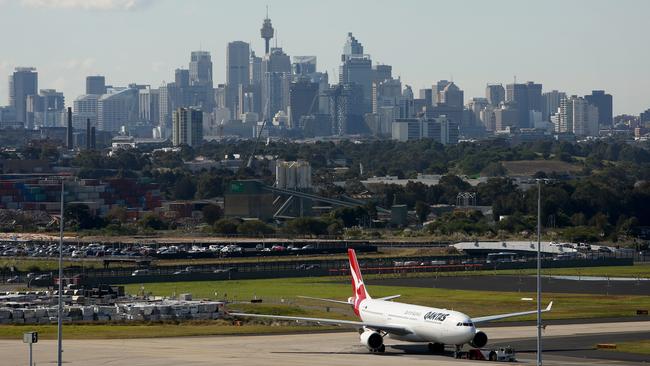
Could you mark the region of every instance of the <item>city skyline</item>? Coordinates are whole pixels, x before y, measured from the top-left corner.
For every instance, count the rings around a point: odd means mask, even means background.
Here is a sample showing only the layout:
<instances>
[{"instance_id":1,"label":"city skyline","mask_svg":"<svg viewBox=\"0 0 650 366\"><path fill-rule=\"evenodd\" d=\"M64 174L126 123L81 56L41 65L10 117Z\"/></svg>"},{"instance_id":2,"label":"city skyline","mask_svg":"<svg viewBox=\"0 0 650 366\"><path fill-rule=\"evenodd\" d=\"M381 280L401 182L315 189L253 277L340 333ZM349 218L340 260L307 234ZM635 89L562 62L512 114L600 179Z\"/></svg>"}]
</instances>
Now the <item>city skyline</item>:
<instances>
[{"instance_id":1,"label":"city skyline","mask_svg":"<svg viewBox=\"0 0 650 366\"><path fill-rule=\"evenodd\" d=\"M563 12L551 12L561 2L546 2L539 4L498 1L496 7L477 1L464 1L445 4L438 2L417 4L413 2L399 9L384 10L386 2L369 2L314 4L310 6L277 1L268 3L276 34L274 40L290 56L314 55L318 57L319 71L328 71L331 80L338 80L338 68L347 32L353 32L376 63L392 65L394 76L401 76L403 85L411 85L414 91L432 86L439 79L453 79L465 92L466 99L484 95L487 83L511 83L516 75L518 82L534 81L543 84L545 92L555 89L578 95L588 94L594 89L603 89L614 96L614 114L637 114L648 108L645 92L650 88L650 70L642 64L650 52L642 47L643 35L641 23L632 20L650 9L650 4L639 1L624 1L623 5L600 1L575 1L563 6ZM84 92L86 75L104 74L108 85L125 85L132 83L149 84L156 87L173 80L175 67L186 67L191 51L202 50L210 52L214 63L213 84L226 83L226 49L229 42L240 40L251 44L251 49L259 55L264 53L264 42L258 35L267 2L257 1L228 5L229 16L221 15L214 24L207 20L211 14L217 14L221 4L201 0L186 2L180 12L176 1L101 0L97 1L51 0L25 0L21 1L0 1L0 9L8 16L1 26L4 34L30 18L34 28L8 40L8 52L0 56L1 88L0 105L8 101L7 77L17 66L34 66L39 74L39 89L54 89L65 93L67 105ZM185 28L169 27L175 16L189 19ZM409 40L421 41L428 31L432 41L421 46ZM44 31L62 42L42 42ZM360 11L365 11L368 19L355 20ZM576 17L572 10L581 9L584 17ZM450 17L436 16L440 11L455 15ZM626 15L624 20L615 16L619 12ZM337 11L345 3L347 12Z\"/></svg>"}]
</instances>

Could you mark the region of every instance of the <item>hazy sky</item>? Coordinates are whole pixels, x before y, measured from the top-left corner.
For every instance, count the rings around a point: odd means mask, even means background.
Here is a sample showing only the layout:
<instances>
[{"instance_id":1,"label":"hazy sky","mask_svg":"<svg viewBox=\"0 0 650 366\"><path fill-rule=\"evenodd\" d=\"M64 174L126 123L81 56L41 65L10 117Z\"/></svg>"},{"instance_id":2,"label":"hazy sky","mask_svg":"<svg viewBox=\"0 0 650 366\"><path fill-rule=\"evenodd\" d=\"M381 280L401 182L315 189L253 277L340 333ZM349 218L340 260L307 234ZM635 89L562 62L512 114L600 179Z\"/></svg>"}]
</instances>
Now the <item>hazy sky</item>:
<instances>
[{"instance_id":1,"label":"hazy sky","mask_svg":"<svg viewBox=\"0 0 650 366\"><path fill-rule=\"evenodd\" d=\"M249 41L258 55L263 54L263 42L259 34L267 3L280 46L290 55L317 55L319 69L335 75L346 34L351 30L374 61L392 65L394 74L417 90L431 85L435 80L452 78L465 92L465 99L483 95L486 82L510 83L515 76L522 82L530 80L543 83L544 91L556 89L579 95L587 94L593 89L604 89L614 95L614 112L636 114L650 107L650 29L647 24L650 2L646 0L445 0L302 0L229 0L0 0L0 106L7 103L7 76L15 66L35 66L39 73L39 88L53 88L65 91L67 104L84 91L86 74L103 74L112 85L125 85L134 82L159 86L163 80L172 81L174 68L188 66L190 51L201 49L212 52L215 84L225 82L225 51L227 42L235 40Z\"/></svg>"}]
</instances>

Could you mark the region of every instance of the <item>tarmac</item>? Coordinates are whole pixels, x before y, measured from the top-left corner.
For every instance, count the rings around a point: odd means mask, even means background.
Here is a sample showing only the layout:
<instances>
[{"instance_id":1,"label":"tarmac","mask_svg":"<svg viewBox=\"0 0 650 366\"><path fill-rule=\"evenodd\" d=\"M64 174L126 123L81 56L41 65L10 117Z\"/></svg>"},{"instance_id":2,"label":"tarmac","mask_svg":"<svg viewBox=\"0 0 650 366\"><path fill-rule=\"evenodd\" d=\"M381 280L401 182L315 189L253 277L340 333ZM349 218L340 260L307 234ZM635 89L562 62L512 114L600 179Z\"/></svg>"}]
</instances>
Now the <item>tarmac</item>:
<instances>
[{"instance_id":1,"label":"tarmac","mask_svg":"<svg viewBox=\"0 0 650 366\"><path fill-rule=\"evenodd\" d=\"M406 363L410 365L485 365L482 361L457 360L447 355L440 356L427 354L426 345L405 343L386 339L387 348L385 354L371 354L361 345L355 332L335 332L331 333L249 336L223 336L143 339L93 340L64 340L64 362L67 366L110 365L153 366L194 365L268 365L273 366L308 365L352 365L393 366L397 363ZM576 324L547 326L544 332L544 339L549 348L544 354L544 365L644 365L639 359L629 358L623 353L611 352L610 358L601 358L593 349L595 343L609 342L616 337L624 337L627 341L650 338L650 321L640 322ZM516 345L519 341L524 350L517 355L520 364L531 365L535 363L535 353L531 349L536 332L535 326L482 328L489 334L493 348L500 343ZM28 347L19 340L0 340L1 365L11 366L26 365ZM56 340L44 340L34 345L34 359L37 365L56 364ZM560 344L563 351L574 349L576 354L557 353Z\"/></svg>"}]
</instances>

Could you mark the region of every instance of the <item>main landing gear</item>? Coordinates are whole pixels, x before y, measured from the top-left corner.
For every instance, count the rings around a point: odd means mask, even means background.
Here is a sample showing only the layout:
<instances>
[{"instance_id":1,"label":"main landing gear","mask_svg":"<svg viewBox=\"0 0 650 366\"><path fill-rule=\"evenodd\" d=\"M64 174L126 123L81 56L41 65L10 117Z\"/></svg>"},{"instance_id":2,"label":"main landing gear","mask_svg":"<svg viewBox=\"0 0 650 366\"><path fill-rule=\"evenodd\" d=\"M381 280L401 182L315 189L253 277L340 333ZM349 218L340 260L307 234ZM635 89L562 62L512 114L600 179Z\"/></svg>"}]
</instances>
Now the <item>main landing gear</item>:
<instances>
[{"instance_id":1,"label":"main landing gear","mask_svg":"<svg viewBox=\"0 0 650 366\"><path fill-rule=\"evenodd\" d=\"M445 345L441 343L429 343L428 346L428 348L431 353L438 354L443 354L445 350Z\"/></svg>"}]
</instances>

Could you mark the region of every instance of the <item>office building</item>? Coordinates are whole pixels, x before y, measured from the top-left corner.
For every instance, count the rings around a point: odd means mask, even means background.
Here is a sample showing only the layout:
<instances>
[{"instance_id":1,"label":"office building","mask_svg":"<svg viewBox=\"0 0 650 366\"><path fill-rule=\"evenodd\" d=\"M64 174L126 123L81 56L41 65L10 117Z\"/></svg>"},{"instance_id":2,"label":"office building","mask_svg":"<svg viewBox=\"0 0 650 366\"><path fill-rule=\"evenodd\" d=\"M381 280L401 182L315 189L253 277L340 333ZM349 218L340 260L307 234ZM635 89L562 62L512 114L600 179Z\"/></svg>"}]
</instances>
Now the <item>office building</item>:
<instances>
[{"instance_id":1,"label":"office building","mask_svg":"<svg viewBox=\"0 0 650 366\"><path fill-rule=\"evenodd\" d=\"M374 82L383 82L381 81L392 79L392 66L388 65L380 64L378 65L373 65L372 69L374 74L373 79Z\"/></svg>"},{"instance_id":2,"label":"office building","mask_svg":"<svg viewBox=\"0 0 650 366\"><path fill-rule=\"evenodd\" d=\"M381 107L386 107L399 106L402 95L402 85L400 79L387 79L377 82L378 81L373 82L372 95L372 113L377 113Z\"/></svg>"},{"instance_id":3,"label":"office building","mask_svg":"<svg viewBox=\"0 0 650 366\"><path fill-rule=\"evenodd\" d=\"M407 119L397 119L392 126L392 139L400 141L406 141L422 139L431 139L444 145L451 144L457 144L459 133L458 125L445 117L441 116L433 119L411 118Z\"/></svg>"},{"instance_id":4,"label":"office building","mask_svg":"<svg viewBox=\"0 0 650 366\"><path fill-rule=\"evenodd\" d=\"M449 82L438 94L438 104L443 104L449 107L453 107L462 109L464 104L464 93L454 82Z\"/></svg>"},{"instance_id":5,"label":"office building","mask_svg":"<svg viewBox=\"0 0 650 366\"><path fill-rule=\"evenodd\" d=\"M426 105L428 106L432 106L433 104L433 90L430 88L426 88L424 89L420 89L419 92L419 99L423 99L424 100Z\"/></svg>"},{"instance_id":6,"label":"office building","mask_svg":"<svg viewBox=\"0 0 650 366\"><path fill-rule=\"evenodd\" d=\"M269 120L280 110L286 111L289 101L289 88L291 80L291 66L290 57L283 52L282 48L272 48L269 54L265 55L262 64L262 86L261 90L262 98L262 114L264 119Z\"/></svg>"},{"instance_id":7,"label":"office building","mask_svg":"<svg viewBox=\"0 0 650 366\"><path fill-rule=\"evenodd\" d=\"M212 63L210 53L206 51L193 51L191 54L191 60L189 66L189 83L193 86L207 86L211 88L213 83Z\"/></svg>"},{"instance_id":8,"label":"office building","mask_svg":"<svg viewBox=\"0 0 650 366\"><path fill-rule=\"evenodd\" d=\"M107 90L104 76L97 75L95 76L86 76L86 94L90 94L101 95L106 94L106 90Z\"/></svg>"},{"instance_id":9,"label":"office building","mask_svg":"<svg viewBox=\"0 0 650 366\"><path fill-rule=\"evenodd\" d=\"M92 125L97 125L98 119L98 101L101 96L96 94L88 94L77 97L73 102L73 126L78 129L82 129L87 120L91 120L90 121Z\"/></svg>"},{"instance_id":10,"label":"office building","mask_svg":"<svg viewBox=\"0 0 650 366\"><path fill-rule=\"evenodd\" d=\"M158 125L160 118L160 93L159 89L152 89L148 86L144 89L139 90L139 120L145 122L150 125Z\"/></svg>"},{"instance_id":11,"label":"office building","mask_svg":"<svg viewBox=\"0 0 650 366\"><path fill-rule=\"evenodd\" d=\"M513 103L505 102L500 105L499 107L494 110L494 121L495 131L504 131L519 127L518 126L520 119L519 111Z\"/></svg>"},{"instance_id":12,"label":"office building","mask_svg":"<svg viewBox=\"0 0 650 366\"><path fill-rule=\"evenodd\" d=\"M17 67L13 73L9 78L9 106L14 108L16 115L16 121L21 122L27 127L29 128L27 114L27 95L38 95L38 74L35 68L31 67Z\"/></svg>"},{"instance_id":13,"label":"office building","mask_svg":"<svg viewBox=\"0 0 650 366\"><path fill-rule=\"evenodd\" d=\"M560 105L560 101L566 98L566 93L553 90L554 91L543 93L542 96L542 121L550 121L550 117L557 112Z\"/></svg>"},{"instance_id":14,"label":"office building","mask_svg":"<svg viewBox=\"0 0 650 366\"><path fill-rule=\"evenodd\" d=\"M139 117L138 99L139 91L137 88L119 88L121 89L109 90L107 94L103 95L99 98L97 107L98 119L97 126L100 131L118 132L123 126L128 128L132 124L138 121Z\"/></svg>"},{"instance_id":15,"label":"office building","mask_svg":"<svg viewBox=\"0 0 650 366\"><path fill-rule=\"evenodd\" d=\"M239 85L248 85L250 77L250 46L247 42L240 41L229 42L227 46L226 59L226 69L227 67L226 84L236 89Z\"/></svg>"},{"instance_id":16,"label":"office building","mask_svg":"<svg viewBox=\"0 0 650 366\"><path fill-rule=\"evenodd\" d=\"M488 84L486 87L486 97L488 102L491 106L496 107L501 103L505 101L506 92L502 84Z\"/></svg>"},{"instance_id":17,"label":"office building","mask_svg":"<svg viewBox=\"0 0 650 366\"><path fill-rule=\"evenodd\" d=\"M65 99L63 93L52 89L41 89L38 95L28 95L26 99L27 125L34 127L60 127L64 126Z\"/></svg>"},{"instance_id":18,"label":"office building","mask_svg":"<svg viewBox=\"0 0 650 366\"><path fill-rule=\"evenodd\" d=\"M256 56L254 51L251 52L249 59L249 84L254 85L261 84L262 76L262 58Z\"/></svg>"},{"instance_id":19,"label":"office building","mask_svg":"<svg viewBox=\"0 0 650 366\"><path fill-rule=\"evenodd\" d=\"M478 125L485 126L485 122L482 119L481 112L490 105L487 98L474 97L467 104L467 108L470 113L470 121L468 121L468 124L473 125Z\"/></svg>"},{"instance_id":20,"label":"office building","mask_svg":"<svg viewBox=\"0 0 650 366\"><path fill-rule=\"evenodd\" d=\"M372 67L372 62L369 55L363 53L363 45L350 33L348 33L343 53L341 57L342 64L339 69L339 84L349 84L354 83L361 86L363 103L362 108L363 113L370 112L372 108L372 83L375 77L375 74Z\"/></svg>"},{"instance_id":21,"label":"office building","mask_svg":"<svg viewBox=\"0 0 650 366\"><path fill-rule=\"evenodd\" d=\"M186 145L193 146L198 146L203 140L203 113L201 110L193 108L184 108L180 107L173 111L173 127L172 142L174 146Z\"/></svg>"},{"instance_id":22,"label":"office building","mask_svg":"<svg viewBox=\"0 0 650 366\"><path fill-rule=\"evenodd\" d=\"M645 123L650 122L650 108L639 114L639 120L641 123Z\"/></svg>"},{"instance_id":23,"label":"office building","mask_svg":"<svg viewBox=\"0 0 650 366\"><path fill-rule=\"evenodd\" d=\"M227 71L226 75L227 93L226 91L227 107L235 114L239 109L239 93L240 87L249 85L250 73L250 47L248 43L240 41L234 41L227 44L226 61L226 67Z\"/></svg>"},{"instance_id":24,"label":"office building","mask_svg":"<svg viewBox=\"0 0 650 366\"><path fill-rule=\"evenodd\" d=\"M317 56L294 56L292 66L292 72L294 76L309 76L317 72Z\"/></svg>"},{"instance_id":25,"label":"office building","mask_svg":"<svg viewBox=\"0 0 650 366\"><path fill-rule=\"evenodd\" d=\"M613 99L611 94L606 94L604 90L593 90L591 95L586 95L585 98L589 104L595 106L598 110L599 120L599 124L606 126L613 126Z\"/></svg>"},{"instance_id":26,"label":"office building","mask_svg":"<svg viewBox=\"0 0 650 366\"><path fill-rule=\"evenodd\" d=\"M542 111L542 98L541 93L543 85L532 82L528 82L524 84L519 84L515 83L506 85L506 101L512 103L518 111L518 116L517 127L522 128L528 128L532 127L529 117L531 110L538 111Z\"/></svg>"},{"instance_id":27,"label":"office building","mask_svg":"<svg viewBox=\"0 0 650 366\"><path fill-rule=\"evenodd\" d=\"M291 83L290 87L289 106L289 128L297 128L302 117L309 114L318 113L319 107L319 85L303 79Z\"/></svg>"}]
</instances>

